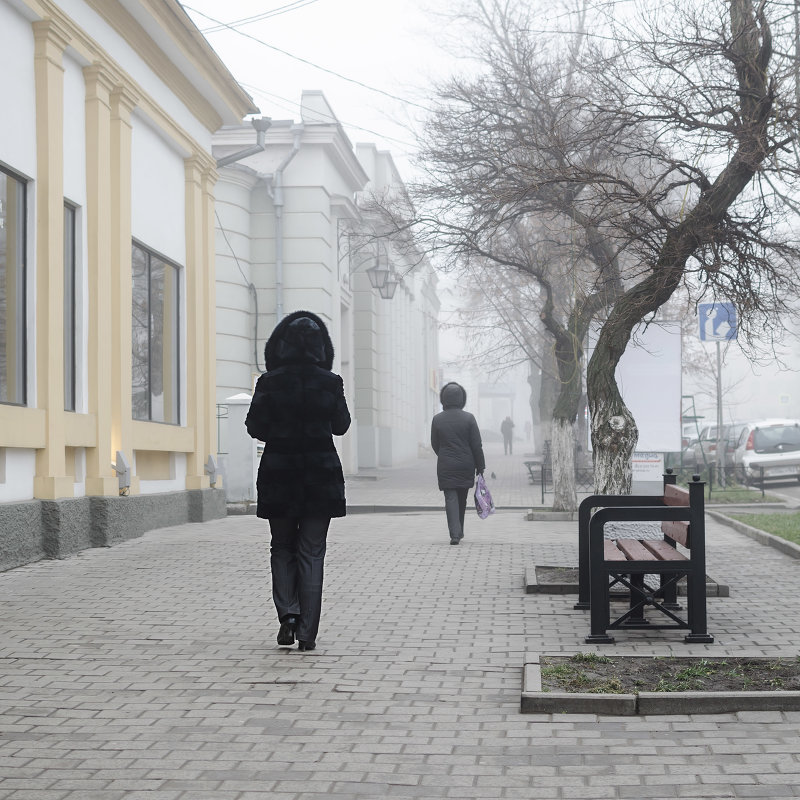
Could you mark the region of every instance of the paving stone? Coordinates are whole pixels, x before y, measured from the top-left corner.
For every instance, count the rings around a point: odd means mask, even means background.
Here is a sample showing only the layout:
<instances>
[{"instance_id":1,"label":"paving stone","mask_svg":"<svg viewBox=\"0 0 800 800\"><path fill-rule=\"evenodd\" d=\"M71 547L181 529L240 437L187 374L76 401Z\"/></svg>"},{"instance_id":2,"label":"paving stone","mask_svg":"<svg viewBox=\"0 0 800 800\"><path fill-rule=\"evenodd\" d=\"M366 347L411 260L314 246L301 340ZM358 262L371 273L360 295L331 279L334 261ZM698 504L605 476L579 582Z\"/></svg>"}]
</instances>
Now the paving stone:
<instances>
[{"instance_id":1,"label":"paving stone","mask_svg":"<svg viewBox=\"0 0 800 800\"><path fill-rule=\"evenodd\" d=\"M278 627L270 597L266 524L251 516L151 531L139 540L0 573L0 800L252 800L435 798L668 798L800 796L800 712L745 712L723 715L637 718L519 714L521 675L526 652L583 652L588 616L571 608L570 596L526 595L522 579L526 563L577 563L576 525L571 522L527 522L522 510L536 503L521 456L506 457L487 446L488 467L496 472L498 512L485 521L469 515L463 545L450 549L442 512L357 514L333 521L329 538L323 621L316 652L282 651L273 640ZM708 647L686 646L676 633L620 634L613 653L786 655L800 652L800 598L795 590L797 562L711 520L708 525L708 571L731 588L731 597L709 599L709 624L717 642ZM380 472L378 481L350 481L347 492L351 504L408 507L425 499L441 507L432 461Z\"/></svg>"}]
</instances>

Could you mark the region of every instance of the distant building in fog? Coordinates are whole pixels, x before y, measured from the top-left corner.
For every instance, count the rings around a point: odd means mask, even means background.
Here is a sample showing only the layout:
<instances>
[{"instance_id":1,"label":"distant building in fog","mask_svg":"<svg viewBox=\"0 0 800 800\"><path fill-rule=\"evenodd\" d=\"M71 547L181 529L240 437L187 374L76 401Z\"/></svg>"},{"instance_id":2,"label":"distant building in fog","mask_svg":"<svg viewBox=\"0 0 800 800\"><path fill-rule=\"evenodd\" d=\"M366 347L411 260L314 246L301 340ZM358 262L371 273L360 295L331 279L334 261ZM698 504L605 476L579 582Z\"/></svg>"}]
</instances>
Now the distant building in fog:
<instances>
[{"instance_id":1,"label":"distant building in fog","mask_svg":"<svg viewBox=\"0 0 800 800\"><path fill-rule=\"evenodd\" d=\"M303 92L301 121L271 120L263 151L221 167L216 191L217 337L217 403L224 407L231 396L251 393L257 376L263 371L263 344L280 317L302 308L319 314L328 323L336 352L334 369L342 374L355 424L338 445L346 472L401 463L417 456L419 446L427 443L431 416L437 410L438 304L435 273L427 259L409 243L381 237L379 222L367 208L369 196L403 193L402 181L389 154L370 145L353 147L321 92ZM250 124L225 128L214 138L214 153L218 160L247 148L257 138ZM240 432L222 418L220 451L224 454ZM385 300L369 280L377 276L383 279Z\"/></svg>"}]
</instances>

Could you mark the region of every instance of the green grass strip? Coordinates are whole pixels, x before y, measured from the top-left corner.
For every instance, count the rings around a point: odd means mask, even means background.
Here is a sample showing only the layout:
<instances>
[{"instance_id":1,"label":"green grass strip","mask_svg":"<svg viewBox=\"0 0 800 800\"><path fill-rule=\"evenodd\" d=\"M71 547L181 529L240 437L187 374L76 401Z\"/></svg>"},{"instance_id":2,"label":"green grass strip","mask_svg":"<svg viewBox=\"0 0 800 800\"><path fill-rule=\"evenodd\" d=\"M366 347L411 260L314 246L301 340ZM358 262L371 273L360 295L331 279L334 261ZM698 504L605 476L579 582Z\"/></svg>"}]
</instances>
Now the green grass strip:
<instances>
[{"instance_id":1,"label":"green grass strip","mask_svg":"<svg viewBox=\"0 0 800 800\"><path fill-rule=\"evenodd\" d=\"M791 513L754 514L740 513L729 513L728 516L748 525L795 543L800 544L800 511Z\"/></svg>"}]
</instances>

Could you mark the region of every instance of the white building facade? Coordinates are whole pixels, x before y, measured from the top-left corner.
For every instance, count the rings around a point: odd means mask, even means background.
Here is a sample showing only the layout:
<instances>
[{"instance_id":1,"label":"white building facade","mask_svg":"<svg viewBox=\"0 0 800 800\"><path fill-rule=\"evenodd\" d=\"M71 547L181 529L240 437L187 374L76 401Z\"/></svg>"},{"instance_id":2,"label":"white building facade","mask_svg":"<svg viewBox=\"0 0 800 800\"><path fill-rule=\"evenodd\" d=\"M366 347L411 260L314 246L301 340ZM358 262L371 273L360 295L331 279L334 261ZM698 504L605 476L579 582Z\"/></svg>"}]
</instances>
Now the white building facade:
<instances>
[{"instance_id":1,"label":"white building facade","mask_svg":"<svg viewBox=\"0 0 800 800\"><path fill-rule=\"evenodd\" d=\"M423 254L396 248L391 239L378 236L375 226L360 204L373 191L403 185L389 154L370 146L353 147L321 92L303 92L301 122L274 120L267 131L263 150L238 158L257 138L249 124L221 130L214 138L214 154L220 165L216 188L217 342L217 403L221 406L220 455L223 463L240 437L241 422L228 398L252 393L255 380L263 370L263 345L279 319L300 308L315 312L327 322L336 350L334 369L342 375L354 421L351 431L337 444L346 474L401 463L417 456L419 446L427 443L431 416L436 410L438 353L436 275ZM370 283L370 267L384 268L384 295L393 289L392 299L384 299Z\"/></svg>"}]
</instances>

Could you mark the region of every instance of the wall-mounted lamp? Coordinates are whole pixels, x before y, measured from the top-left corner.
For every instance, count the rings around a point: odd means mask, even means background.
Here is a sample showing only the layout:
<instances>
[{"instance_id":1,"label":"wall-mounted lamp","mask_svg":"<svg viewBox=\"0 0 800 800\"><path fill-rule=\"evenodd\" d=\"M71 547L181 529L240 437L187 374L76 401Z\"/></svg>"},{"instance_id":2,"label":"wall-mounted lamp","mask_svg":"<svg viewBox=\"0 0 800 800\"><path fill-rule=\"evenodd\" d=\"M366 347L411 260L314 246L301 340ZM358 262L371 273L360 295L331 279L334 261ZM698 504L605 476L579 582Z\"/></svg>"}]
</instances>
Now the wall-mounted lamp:
<instances>
[{"instance_id":1,"label":"wall-mounted lamp","mask_svg":"<svg viewBox=\"0 0 800 800\"><path fill-rule=\"evenodd\" d=\"M378 287L378 290L381 298L391 300L395 293L397 287L400 282L394 274L387 277L382 286Z\"/></svg>"},{"instance_id":2,"label":"wall-mounted lamp","mask_svg":"<svg viewBox=\"0 0 800 800\"><path fill-rule=\"evenodd\" d=\"M380 256L376 259L376 264L365 271L373 288L380 290L385 286L390 274L390 270L387 265L385 256L382 260Z\"/></svg>"},{"instance_id":3,"label":"wall-mounted lamp","mask_svg":"<svg viewBox=\"0 0 800 800\"><path fill-rule=\"evenodd\" d=\"M384 252L377 255L375 265L366 270L371 286L378 290L381 298L386 299L392 299L398 284L400 282L393 270L389 267L387 254Z\"/></svg>"}]
</instances>

